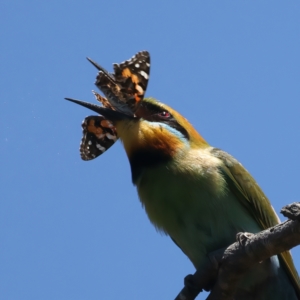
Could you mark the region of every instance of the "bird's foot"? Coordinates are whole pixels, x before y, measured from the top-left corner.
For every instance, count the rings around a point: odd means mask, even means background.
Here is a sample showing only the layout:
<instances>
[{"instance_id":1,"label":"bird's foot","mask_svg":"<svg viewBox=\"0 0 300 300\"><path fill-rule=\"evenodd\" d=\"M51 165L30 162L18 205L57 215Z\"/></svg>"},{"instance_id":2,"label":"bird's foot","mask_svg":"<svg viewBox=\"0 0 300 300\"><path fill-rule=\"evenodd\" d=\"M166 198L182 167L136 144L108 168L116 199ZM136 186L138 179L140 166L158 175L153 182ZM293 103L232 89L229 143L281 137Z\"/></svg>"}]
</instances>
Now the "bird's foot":
<instances>
[{"instance_id":1,"label":"bird's foot","mask_svg":"<svg viewBox=\"0 0 300 300\"><path fill-rule=\"evenodd\" d=\"M247 240L251 239L254 234L247 232L239 232L241 233L237 233L236 237L237 243L238 241L241 246L245 246Z\"/></svg>"}]
</instances>

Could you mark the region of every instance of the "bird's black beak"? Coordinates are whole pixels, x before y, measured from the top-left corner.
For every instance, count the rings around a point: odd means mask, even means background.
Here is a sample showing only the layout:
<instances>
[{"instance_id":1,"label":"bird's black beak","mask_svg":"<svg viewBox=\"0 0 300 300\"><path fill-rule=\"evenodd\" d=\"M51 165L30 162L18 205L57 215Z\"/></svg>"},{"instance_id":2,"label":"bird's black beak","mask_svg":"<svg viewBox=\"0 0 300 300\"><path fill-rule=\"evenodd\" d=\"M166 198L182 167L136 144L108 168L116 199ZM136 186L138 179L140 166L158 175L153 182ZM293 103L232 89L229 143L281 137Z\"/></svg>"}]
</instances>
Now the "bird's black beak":
<instances>
[{"instance_id":1,"label":"bird's black beak","mask_svg":"<svg viewBox=\"0 0 300 300\"><path fill-rule=\"evenodd\" d=\"M114 121L118 121L126 119L134 119L134 117L132 116L130 116L121 112L117 111L107 108L97 105L86 102L83 101L70 98L65 98L65 100L67 100L85 107L103 116L109 120Z\"/></svg>"}]
</instances>

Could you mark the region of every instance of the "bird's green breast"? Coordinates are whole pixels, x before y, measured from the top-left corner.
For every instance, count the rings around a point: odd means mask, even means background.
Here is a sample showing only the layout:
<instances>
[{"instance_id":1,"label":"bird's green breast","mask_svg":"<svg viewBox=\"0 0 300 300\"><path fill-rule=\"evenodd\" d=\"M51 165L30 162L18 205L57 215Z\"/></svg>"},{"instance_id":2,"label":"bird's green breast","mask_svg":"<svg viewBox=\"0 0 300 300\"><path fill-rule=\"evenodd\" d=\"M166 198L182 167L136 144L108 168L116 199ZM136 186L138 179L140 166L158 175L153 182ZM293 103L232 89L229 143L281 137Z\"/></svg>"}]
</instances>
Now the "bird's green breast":
<instances>
[{"instance_id":1,"label":"bird's green breast","mask_svg":"<svg viewBox=\"0 0 300 300\"><path fill-rule=\"evenodd\" d=\"M219 171L220 160L210 155L209 151L205 150L192 150L178 158L168 163L144 170L137 183L138 194L152 223L160 230L170 235L191 260L196 267L208 252L221 248L235 241L236 233L242 231L256 232L261 230L256 222L243 206L227 188L226 182Z\"/></svg>"},{"instance_id":2,"label":"bird's green breast","mask_svg":"<svg viewBox=\"0 0 300 300\"><path fill-rule=\"evenodd\" d=\"M138 194L152 223L160 230L168 234L189 258L196 268L201 267L203 261L208 253L227 246L236 241L237 232L258 232L262 230L255 219L247 209L230 190L225 179L219 170L223 162L210 154L209 149L192 150L166 164L162 164L144 169L137 182ZM269 259L253 267L246 276L242 278L237 291L237 299L265 300L298 299L284 269L280 268L280 264L277 255Z\"/></svg>"}]
</instances>

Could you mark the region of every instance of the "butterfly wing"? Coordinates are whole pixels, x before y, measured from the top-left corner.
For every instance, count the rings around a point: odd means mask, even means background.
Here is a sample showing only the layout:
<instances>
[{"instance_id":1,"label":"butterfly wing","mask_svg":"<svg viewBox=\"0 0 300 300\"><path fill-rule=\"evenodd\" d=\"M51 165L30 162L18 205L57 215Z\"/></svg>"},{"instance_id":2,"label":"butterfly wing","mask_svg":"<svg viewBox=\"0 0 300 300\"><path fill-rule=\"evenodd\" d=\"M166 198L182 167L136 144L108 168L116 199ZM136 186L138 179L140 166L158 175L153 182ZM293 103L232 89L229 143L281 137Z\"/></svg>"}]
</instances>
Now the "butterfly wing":
<instances>
[{"instance_id":1,"label":"butterfly wing","mask_svg":"<svg viewBox=\"0 0 300 300\"><path fill-rule=\"evenodd\" d=\"M82 125L83 131L83 135L80 146L80 154L82 159L86 161L91 160L97 157L103 153L115 143L118 139L116 130L112 122L106 119L102 116L89 116L84 119Z\"/></svg>"},{"instance_id":2,"label":"butterfly wing","mask_svg":"<svg viewBox=\"0 0 300 300\"><path fill-rule=\"evenodd\" d=\"M120 93L132 110L136 111L141 102L144 97L146 89L148 84L150 71L150 54L146 51L139 52L129 60L123 62L119 64L114 64L115 79L117 83L120 87Z\"/></svg>"},{"instance_id":3,"label":"butterfly wing","mask_svg":"<svg viewBox=\"0 0 300 300\"><path fill-rule=\"evenodd\" d=\"M94 91L92 91L97 101L99 101L103 106L112 110L116 110L114 108L106 98L101 96L101 95Z\"/></svg>"},{"instance_id":4,"label":"butterfly wing","mask_svg":"<svg viewBox=\"0 0 300 300\"><path fill-rule=\"evenodd\" d=\"M114 64L114 74L110 74L100 66L93 62L92 62L99 70L95 84L105 95L112 106L117 110L127 114L132 115L137 109L141 101L144 97L149 78L150 68L150 54L146 51L139 52L130 59L118 64Z\"/></svg>"}]
</instances>

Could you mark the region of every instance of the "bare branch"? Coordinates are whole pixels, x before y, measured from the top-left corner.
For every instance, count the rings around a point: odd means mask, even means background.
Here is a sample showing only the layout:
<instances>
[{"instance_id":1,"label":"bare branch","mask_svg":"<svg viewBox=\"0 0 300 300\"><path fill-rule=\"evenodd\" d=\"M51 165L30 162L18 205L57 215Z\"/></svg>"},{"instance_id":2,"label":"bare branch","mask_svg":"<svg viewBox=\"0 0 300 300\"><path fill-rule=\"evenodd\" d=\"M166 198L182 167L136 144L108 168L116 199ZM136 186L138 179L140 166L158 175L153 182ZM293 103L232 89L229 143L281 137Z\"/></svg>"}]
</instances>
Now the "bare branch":
<instances>
[{"instance_id":1,"label":"bare branch","mask_svg":"<svg viewBox=\"0 0 300 300\"><path fill-rule=\"evenodd\" d=\"M187 276L185 280L185 286L174 300L191 300L195 299L202 289L210 290L211 286L214 284L212 291L206 300L232 300L235 291L240 278L256 264L269 258L272 256L288 250L300 244L300 211L300 203L294 203L284 207L281 212L290 219L282 223L256 234L244 233L237 234L237 242L229 246L226 250L222 249L210 254L203 266L192 275Z\"/></svg>"}]
</instances>

